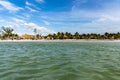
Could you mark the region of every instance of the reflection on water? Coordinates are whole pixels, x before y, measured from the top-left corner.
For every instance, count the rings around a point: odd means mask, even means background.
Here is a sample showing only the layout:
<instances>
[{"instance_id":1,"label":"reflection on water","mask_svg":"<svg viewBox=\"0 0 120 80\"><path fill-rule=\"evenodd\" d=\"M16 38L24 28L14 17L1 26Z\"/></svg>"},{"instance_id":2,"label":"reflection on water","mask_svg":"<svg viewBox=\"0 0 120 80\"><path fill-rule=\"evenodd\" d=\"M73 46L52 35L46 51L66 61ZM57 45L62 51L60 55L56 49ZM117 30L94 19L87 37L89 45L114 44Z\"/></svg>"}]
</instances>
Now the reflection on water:
<instances>
[{"instance_id":1,"label":"reflection on water","mask_svg":"<svg viewBox=\"0 0 120 80\"><path fill-rule=\"evenodd\" d=\"M61 42L55 43L51 43L47 42L41 43L37 42L29 43L20 42L18 43L0 43L0 80L120 80L120 43L89 43L84 42L78 43L77 42L71 43L59 43Z\"/></svg>"}]
</instances>

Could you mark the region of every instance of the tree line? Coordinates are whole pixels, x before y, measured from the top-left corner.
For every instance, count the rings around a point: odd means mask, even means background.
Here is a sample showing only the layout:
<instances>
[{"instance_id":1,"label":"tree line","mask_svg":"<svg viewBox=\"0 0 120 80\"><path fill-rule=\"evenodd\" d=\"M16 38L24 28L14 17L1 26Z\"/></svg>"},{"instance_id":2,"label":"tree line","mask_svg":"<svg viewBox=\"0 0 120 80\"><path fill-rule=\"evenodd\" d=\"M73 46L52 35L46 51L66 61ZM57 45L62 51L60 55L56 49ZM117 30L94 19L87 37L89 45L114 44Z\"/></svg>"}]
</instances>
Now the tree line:
<instances>
[{"instance_id":1,"label":"tree line","mask_svg":"<svg viewBox=\"0 0 120 80\"><path fill-rule=\"evenodd\" d=\"M86 34L85 33L81 34L77 32L73 34L69 32L59 32L55 34L49 34L45 37L47 38L48 37L51 39L120 39L120 33L119 32L117 33L110 33L106 32L103 34L90 33Z\"/></svg>"},{"instance_id":2,"label":"tree line","mask_svg":"<svg viewBox=\"0 0 120 80\"><path fill-rule=\"evenodd\" d=\"M34 38L35 40L39 38L40 36L42 38L51 40L56 39L120 39L120 33L119 32L117 33L110 33L106 32L103 34L90 33L84 34L86 33L82 34L81 34L77 32L73 33L73 34L69 32L60 32L52 34L48 34L47 36L41 36L39 33L38 35L35 28L33 31L35 34L34 35L35 37ZM1 27L0 32L1 33L0 36L1 39L15 39L16 38L17 39L21 37L17 34L13 33L14 29L13 29L9 27Z\"/></svg>"}]
</instances>

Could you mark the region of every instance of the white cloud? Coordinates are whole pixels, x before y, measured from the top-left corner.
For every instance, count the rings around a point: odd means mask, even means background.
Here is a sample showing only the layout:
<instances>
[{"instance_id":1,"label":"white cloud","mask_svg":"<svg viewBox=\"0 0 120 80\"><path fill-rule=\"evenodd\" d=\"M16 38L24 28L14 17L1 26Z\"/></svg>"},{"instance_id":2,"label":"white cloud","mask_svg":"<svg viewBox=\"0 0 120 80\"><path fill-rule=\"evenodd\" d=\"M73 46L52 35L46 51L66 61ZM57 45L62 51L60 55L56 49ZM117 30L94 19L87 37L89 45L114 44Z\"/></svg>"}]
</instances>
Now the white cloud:
<instances>
[{"instance_id":1,"label":"white cloud","mask_svg":"<svg viewBox=\"0 0 120 80\"><path fill-rule=\"evenodd\" d=\"M102 15L96 19L92 21L94 22L92 23L97 23L101 24L102 23L103 24L104 22L104 24L109 22L112 23L110 22L115 23L119 23L120 21L120 17L117 16L117 17L114 15L110 15L106 14L108 15Z\"/></svg>"},{"instance_id":2,"label":"white cloud","mask_svg":"<svg viewBox=\"0 0 120 80\"><path fill-rule=\"evenodd\" d=\"M50 25L51 23L45 20L43 20L44 24L46 25Z\"/></svg>"},{"instance_id":3,"label":"white cloud","mask_svg":"<svg viewBox=\"0 0 120 80\"><path fill-rule=\"evenodd\" d=\"M89 0L74 0L73 3L73 5L74 3L76 7L77 6L81 4L85 3Z\"/></svg>"},{"instance_id":4,"label":"white cloud","mask_svg":"<svg viewBox=\"0 0 120 80\"><path fill-rule=\"evenodd\" d=\"M36 2L42 3L46 2L43 0L36 0Z\"/></svg>"},{"instance_id":5,"label":"white cloud","mask_svg":"<svg viewBox=\"0 0 120 80\"><path fill-rule=\"evenodd\" d=\"M15 30L18 28L20 28L22 24L21 23L13 22L9 22L7 23L6 23L5 27L9 27L14 29Z\"/></svg>"},{"instance_id":6,"label":"white cloud","mask_svg":"<svg viewBox=\"0 0 120 80\"><path fill-rule=\"evenodd\" d=\"M118 17L113 16L115 15L102 15L103 18L107 20L114 21L120 21L120 18Z\"/></svg>"},{"instance_id":7,"label":"white cloud","mask_svg":"<svg viewBox=\"0 0 120 80\"><path fill-rule=\"evenodd\" d=\"M40 8L33 4L27 1L26 1L25 5L26 3L26 8L32 12L37 12L42 9L40 9ZM33 10L33 8L34 8L34 9Z\"/></svg>"},{"instance_id":8,"label":"white cloud","mask_svg":"<svg viewBox=\"0 0 120 80\"><path fill-rule=\"evenodd\" d=\"M21 17L18 17L24 19L25 20L27 20L32 17L33 14L24 13ZM23 17L24 18L22 18L22 17Z\"/></svg>"},{"instance_id":9,"label":"white cloud","mask_svg":"<svg viewBox=\"0 0 120 80\"><path fill-rule=\"evenodd\" d=\"M27 21L25 21L21 19L15 18L16 17L12 18L11 17L11 21L7 21L5 26L8 27L12 27L10 28L16 29L21 27L21 25L22 25Z\"/></svg>"},{"instance_id":10,"label":"white cloud","mask_svg":"<svg viewBox=\"0 0 120 80\"><path fill-rule=\"evenodd\" d=\"M43 19L48 19L48 16L39 16Z\"/></svg>"},{"instance_id":11,"label":"white cloud","mask_svg":"<svg viewBox=\"0 0 120 80\"><path fill-rule=\"evenodd\" d=\"M32 4L27 1L26 2L25 4L28 6L34 5Z\"/></svg>"},{"instance_id":12,"label":"white cloud","mask_svg":"<svg viewBox=\"0 0 120 80\"><path fill-rule=\"evenodd\" d=\"M4 27L9 27L13 29L17 28L18 26L18 24L13 24L15 25L11 24L8 24Z\"/></svg>"},{"instance_id":13,"label":"white cloud","mask_svg":"<svg viewBox=\"0 0 120 80\"><path fill-rule=\"evenodd\" d=\"M47 29L47 28L36 25L38 24L32 23L25 23L24 25L32 29L36 29L45 35L45 34L54 33L55 33L55 31Z\"/></svg>"},{"instance_id":14,"label":"white cloud","mask_svg":"<svg viewBox=\"0 0 120 80\"><path fill-rule=\"evenodd\" d=\"M12 20L18 23L24 23L25 21L21 19L16 18L12 18Z\"/></svg>"},{"instance_id":15,"label":"white cloud","mask_svg":"<svg viewBox=\"0 0 120 80\"><path fill-rule=\"evenodd\" d=\"M35 7L35 5L27 1L26 2L25 4L28 6L32 6Z\"/></svg>"},{"instance_id":16,"label":"white cloud","mask_svg":"<svg viewBox=\"0 0 120 80\"><path fill-rule=\"evenodd\" d=\"M83 3L87 3L85 2L90 0L76 0L76 3L74 3L70 13L71 14L71 18L78 18L82 20L82 19L85 20L83 19L87 20L91 20L91 22L87 23L80 23L78 24L74 23L73 26L77 26L77 29L80 28L80 32L96 32L103 33L107 31L108 32L119 32L120 30L119 26L120 24L120 12L119 7L120 9L120 3L119 5L120 0L113 0L113 2L108 2L101 4L103 3L99 3L102 7L95 10L93 9L86 10L86 9L80 7L78 6L82 4ZM97 1L99 2L101 0ZM80 3L77 3L78 2Z\"/></svg>"},{"instance_id":17,"label":"white cloud","mask_svg":"<svg viewBox=\"0 0 120 80\"><path fill-rule=\"evenodd\" d=\"M12 12L13 11L18 11L23 8L19 7L18 7L11 3L5 0L0 0L0 5L6 9Z\"/></svg>"},{"instance_id":18,"label":"white cloud","mask_svg":"<svg viewBox=\"0 0 120 80\"><path fill-rule=\"evenodd\" d=\"M29 12L36 12L38 11L27 6L26 7L27 9L31 11Z\"/></svg>"},{"instance_id":19,"label":"white cloud","mask_svg":"<svg viewBox=\"0 0 120 80\"><path fill-rule=\"evenodd\" d=\"M4 22L5 20L0 19L0 22Z\"/></svg>"}]
</instances>

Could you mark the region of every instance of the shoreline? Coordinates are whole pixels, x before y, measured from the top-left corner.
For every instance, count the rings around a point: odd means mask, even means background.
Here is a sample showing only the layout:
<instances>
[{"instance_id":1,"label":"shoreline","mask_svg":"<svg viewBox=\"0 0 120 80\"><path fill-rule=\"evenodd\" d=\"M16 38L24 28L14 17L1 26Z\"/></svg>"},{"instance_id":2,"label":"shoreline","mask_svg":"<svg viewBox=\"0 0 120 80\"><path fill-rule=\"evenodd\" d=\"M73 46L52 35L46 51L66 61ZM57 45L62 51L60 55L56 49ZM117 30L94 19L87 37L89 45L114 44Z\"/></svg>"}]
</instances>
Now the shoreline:
<instances>
[{"instance_id":1,"label":"shoreline","mask_svg":"<svg viewBox=\"0 0 120 80\"><path fill-rule=\"evenodd\" d=\"M120 42L120 40L101 40L91 39L85 40L87 39L81 39L77 40L73 39L69 39L65 40L0 40L0 42Z\"/></svg>"}]
</instances>

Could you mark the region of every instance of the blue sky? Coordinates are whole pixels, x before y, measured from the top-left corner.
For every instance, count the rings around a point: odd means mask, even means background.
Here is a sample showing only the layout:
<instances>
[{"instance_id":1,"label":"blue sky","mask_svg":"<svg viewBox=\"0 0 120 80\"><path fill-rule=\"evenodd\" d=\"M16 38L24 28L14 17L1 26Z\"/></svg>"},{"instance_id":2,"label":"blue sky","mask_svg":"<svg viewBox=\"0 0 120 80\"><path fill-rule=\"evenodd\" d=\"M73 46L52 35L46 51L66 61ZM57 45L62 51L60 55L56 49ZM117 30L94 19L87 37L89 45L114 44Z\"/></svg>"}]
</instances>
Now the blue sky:
<instances>
[{"instance_id":1,"label":"blue sky","mask_svg":"<svg viewBox=\"0 0 120 80\"><path fill-rule=\"evenodd\" d=\"M120 0L0 0L0 27L4 26L8 27L12 27L14 29L14 33L18 33L19 35L27 33L32 34L33 34L33 29L36 28L37 28L38 33L42 34L43 35L51 33L62 32L68 32L75 33L73 32L86 33L95 33L114 32L119 32L120 30Z\"/></svg>"}]
</instances>

